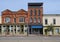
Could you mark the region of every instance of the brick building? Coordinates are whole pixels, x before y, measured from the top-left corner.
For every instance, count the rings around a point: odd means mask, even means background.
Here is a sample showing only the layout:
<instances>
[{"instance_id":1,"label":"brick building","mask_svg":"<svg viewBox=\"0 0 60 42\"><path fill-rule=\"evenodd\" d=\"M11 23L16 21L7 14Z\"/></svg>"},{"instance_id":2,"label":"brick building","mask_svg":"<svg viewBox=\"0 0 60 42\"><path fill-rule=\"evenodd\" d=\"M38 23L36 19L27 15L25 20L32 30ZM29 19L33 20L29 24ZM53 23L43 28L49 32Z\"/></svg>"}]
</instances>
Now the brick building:
<instances>
[{"instance_id":1,"label":"brick building","mask_svg":"<svg viewBox=\"0 0 60 42\"><path fill-rule=\"evenodd\" d=\"M28 15L27 11L26 11L22 9L17 11L12 11L7 9L3 11L2 14L2 29L4 29L2 32L2 34L6 35L5 34L13 35L14 32L14 35L25 34L27 34L27 27L26 26L28 22L27 19L28 18L27 13Z\"/></svg>"},{"instance_id":2,"label":"brick building","mask_svg":"<svg viewBox=\"0 0 60 42\"><path fill-rule=\"evenodd\" d=\"M43 3L28 3L28 18L29 22L28 20L29 28L29 33L33 34L37 34L35 33L39 34L43 34L43 19L42 21L43 17Z\"/></svg>"},{"instance_id":3,"label":"brick building","mask_svg":"<svg viewBox=\"0 0 60 42\"><path fill-rule=\"evenodd\" d=\"M22 34L27 35L27 33L30 34L43 34L43 19L42 21L43 17L43 3L28 3L28 11L26 11L22 9L21 9L17 11L12 11L8 9L7 9L3 11L2 12L1 20L0 29L0 34L5 35L21 35Z\"/></svg>"}]
</instances>

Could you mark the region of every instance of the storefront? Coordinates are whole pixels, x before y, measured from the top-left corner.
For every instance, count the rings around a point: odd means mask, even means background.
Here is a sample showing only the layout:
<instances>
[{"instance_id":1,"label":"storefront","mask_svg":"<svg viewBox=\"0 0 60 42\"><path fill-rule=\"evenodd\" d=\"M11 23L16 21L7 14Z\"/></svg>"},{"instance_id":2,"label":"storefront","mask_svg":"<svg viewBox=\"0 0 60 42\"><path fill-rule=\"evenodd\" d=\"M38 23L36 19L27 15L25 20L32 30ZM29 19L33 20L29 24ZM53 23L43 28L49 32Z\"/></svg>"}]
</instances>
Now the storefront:
<instances>
[{"instance_id":1,"label":"storefront","mask_svg":"<svg viewBox=\"0 0 60 42\"><path fill-rule=\"evenodd\" d=\"M29 33L32 34L43 34L43 26L41 25L31 25L30 28Z\"/></svg>"},{"instance_id":2,"label":"storefront","mask_svg":"<svg viewBox=\"0 0 60 42\"><path fill-rule=\"evenodd\" d=\"M13 24L8 25L4 24L0 26L0 31L1 29L0 34L8 36L6 35L22 35L20 34L24 35L27 35L27 26L24 24L19 24L13 25L15 24L11 25Z\"/></svg>"}]
</instances>

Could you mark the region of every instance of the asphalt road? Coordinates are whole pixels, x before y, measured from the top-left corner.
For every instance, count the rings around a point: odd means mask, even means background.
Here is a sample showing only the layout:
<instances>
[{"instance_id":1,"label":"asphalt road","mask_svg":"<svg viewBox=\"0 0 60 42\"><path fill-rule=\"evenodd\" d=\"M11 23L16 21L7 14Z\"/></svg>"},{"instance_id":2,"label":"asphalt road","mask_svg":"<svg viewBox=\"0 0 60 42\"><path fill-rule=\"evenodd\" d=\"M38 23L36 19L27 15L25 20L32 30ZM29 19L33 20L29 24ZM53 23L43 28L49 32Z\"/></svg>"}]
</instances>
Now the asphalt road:
<instances>
[{"instance_id":1,"label":"asphalt road","mask_svg":"<svg viewBox=\"0 0 60 42\"><path fill-rule=\"evenodd\" d=\"M27 37L0 37L0 42L60 42L60 37L58 36L54 37L56 36L48 36L50 37L42 36L29 36Z\"/></svg>"}]
</instances>

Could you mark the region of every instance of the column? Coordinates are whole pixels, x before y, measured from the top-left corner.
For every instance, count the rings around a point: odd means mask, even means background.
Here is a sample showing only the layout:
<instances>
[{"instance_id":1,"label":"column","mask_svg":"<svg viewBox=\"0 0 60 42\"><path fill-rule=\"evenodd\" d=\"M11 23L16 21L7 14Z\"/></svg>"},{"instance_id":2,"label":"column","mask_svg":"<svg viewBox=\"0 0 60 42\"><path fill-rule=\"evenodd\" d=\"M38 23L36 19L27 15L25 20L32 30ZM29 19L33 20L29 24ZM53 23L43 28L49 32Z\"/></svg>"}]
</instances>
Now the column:
<instances>
[{"instance_id":1,"label":"column","mask_svg":"<svg viewBox=\"0 0 60 42\"><path fill-rule=\"evenodd\" d=\"M20 28L16 25L16 35L19 35L18 29Z\"/></svg>"},{"instance_id":2,"label":"column","mask_svg":"<svg viewBox=\"0 0 60 42\"><path fill-rule=\"evenodd\" d=\"M1 28L2 28L2 35L5 35L3 24Z\"/></svg>"},{"instance_id":3,"label":"column","mask_svg":"<svg viewBox=\"0 0 60 42\"><path fill-rule=\"evenodd\" d=\"M27 32L28 28L27 26L26 28L24 24L24 35L27 35L28 30Z\"/></svg>"},{"instance_id":4,"label":"column","mask_svg":"<svg viewBox=\"0 0 60 42\"><path fill-rule=\"evenodd\" d=\"M12 30L11 26L12 25L9 26L10 32L9 30L10 35L12 35L11 28Z\"/></svg>"},{"instance_id":5,"label":"column","mask_svg":"<svg viewBox=\"0 0 60 42\"><path fill-rule=\"evenodd\" d=\"M3 36L3 24L1 27L2 33Z\"/></svg>"},{"instance_id":6,"label":"column","mask_svg":"<svg viewBox=\"0 0 60 42\"><path fill-rule=\"evenodd\" d=\"M15 26L13 24L13 35L15 35Z\"/></svg>"}]
</instances>

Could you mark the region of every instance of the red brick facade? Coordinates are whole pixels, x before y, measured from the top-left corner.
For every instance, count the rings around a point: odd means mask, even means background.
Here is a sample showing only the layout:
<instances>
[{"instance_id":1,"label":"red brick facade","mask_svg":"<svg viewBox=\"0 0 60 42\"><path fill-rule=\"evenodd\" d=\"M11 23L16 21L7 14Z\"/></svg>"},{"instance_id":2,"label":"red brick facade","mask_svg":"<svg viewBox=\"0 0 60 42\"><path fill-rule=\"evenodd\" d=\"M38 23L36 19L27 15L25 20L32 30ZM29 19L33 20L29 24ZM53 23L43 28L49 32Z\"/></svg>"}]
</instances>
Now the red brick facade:
<instances>
[{"instance_id":1,"label":"red brick facade","mask_svg":"<svg viewBox=\"0 0 60 42\"><path fill-rule=\"evenodd\" d=\"M30 19L29 21L30 18L31 17L34 19L34 17L35 17L37 18L36 20L36 25L38 22L37 23L38 18L39 17L41 17L40 18L40 22L42 25L43 21L42 22L43 19L43 7L39 7L41 8L28 8L28 17L29 19L28 18L29 22L27 23L30 23ZM35 9L37 11L37 15L35 16L34 16L34 11ZM30 10L33 10L33 12L32 16L31 16L30 15ZM40 16L39 15L38 17L38 10L40 10ZM34 23L34 22L35 21L31 22Z\"/></svg>"},{"instance_id":2,"label":"red brick facade","mask_svg":"<svg viewBox=\"0 0 60 42\"><path fill-rule=\"evenodd\" d=\"M19 17L21 17L21 16L25 18L25 23L30 23L30 16L31 18L32 17L33 20L34 18L35 17L37 18L36 19L36 24L38 24L38 19L40 16L40 24L43 24L43 10L42 3L39 4L38 2L37 7L35 6L35 8L33 6L33 9L30 5L30 8L28 5L28 11L23 10L23 9L16 11L11 11L7 9L2 12L2 23L5 23L5 19L6 17L10 17L11 18L10 23L14 23L14 18L16 18L16 23L19 23ZM30 10L32 10L33 12L32 11L32 16L31 16L30 15ZM35 11L36 9L36 16L35 16L34 16L34 9ZM40 15L38 15L38 10L40 10ZM34 23L34 20L33 21L32 23ZM33 4L35 5L37 4ZM32 4L31 3L31 5L32 5Z\"/></svg>"},{"instance_id":3,"label":"red brick facade","mask_svg":"<svg viewBox=\"0 0 60 42\"><path fill-rule=\"evenodd\" d=\"M27 11L26 11L22 9L18 11L14 12L16 11L11 11L7 9L3 11L2 14L2 23L5 23L5 19L6 17L10 17L10 23L14 23L14 18L16 18L16 23L19 23L19 17L23 16L25 19L25 23L28 23L28 21L26 21L28 17L27 15Z\"/></svg>"}]
</instances>

